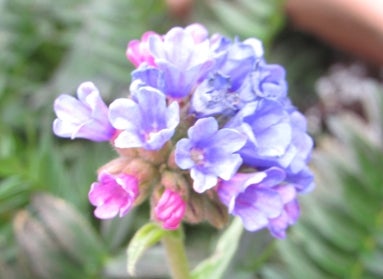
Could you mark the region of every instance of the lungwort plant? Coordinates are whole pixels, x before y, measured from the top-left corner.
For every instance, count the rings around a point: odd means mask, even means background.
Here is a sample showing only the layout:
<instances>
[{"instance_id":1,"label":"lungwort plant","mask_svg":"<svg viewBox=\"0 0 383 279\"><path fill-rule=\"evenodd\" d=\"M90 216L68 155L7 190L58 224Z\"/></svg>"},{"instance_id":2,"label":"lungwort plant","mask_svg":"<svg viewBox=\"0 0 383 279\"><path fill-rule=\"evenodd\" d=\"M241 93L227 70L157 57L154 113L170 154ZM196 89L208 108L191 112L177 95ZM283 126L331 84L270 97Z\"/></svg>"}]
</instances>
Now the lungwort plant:
<instances>
[{"instance_id":1,"label":"lungwort plant","mask_svg":"<svg viewBox=\"0 0 383 279\"><path fill-rule=\"evenodd\" d=\"M275 238L285 238L287 228L297 222L300 214L298 195L311 191L314 186L313 175L307 165L311 155L313 141L306 131L306 119L292 104L288 96L284 69L279 65L267 63L261 41L252 37L243 41L218 34L210 35L202 24L191 24L184 28L176 27L161 35L151 31L144 33L140 40L130 40L125 54L136 68L131 74L130 95L114 100L108 107L104 102L98 89L92 82L84 82L77 88L77 98L63 93L54 101L54 109L57 117L53 123L53 131L58 136L71 139L82 138L97 142L109 141L118 154L117 158L98 169L98 180L91 185L88 197L91 204L95 206L94 216L103 219L124 216L149 198L152 223L145 225L135 234L128 248L128 269L133 272L135 263L144 250L161 240L165 249L172 276L177 279L190 277L181 231L182 222L196 224L206 221L218 229L225 228L230 215L239 217L246 230L254 232L266 228Z\"/></svg>"}]
</instances>

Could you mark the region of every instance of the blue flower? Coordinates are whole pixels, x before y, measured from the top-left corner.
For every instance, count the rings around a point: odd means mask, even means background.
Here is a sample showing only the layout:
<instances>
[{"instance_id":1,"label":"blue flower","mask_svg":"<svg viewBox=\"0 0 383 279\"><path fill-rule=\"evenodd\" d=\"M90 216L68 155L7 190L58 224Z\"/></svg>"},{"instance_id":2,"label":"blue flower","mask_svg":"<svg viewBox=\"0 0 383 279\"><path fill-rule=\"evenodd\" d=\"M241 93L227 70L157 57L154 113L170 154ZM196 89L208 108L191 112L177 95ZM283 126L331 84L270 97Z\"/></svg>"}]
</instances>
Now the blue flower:
<instances>
[{"instance_id":1,"label":"blue flower","mask_svg":"<svg viewBox=\"0 0 383 279\"><path fill-rule=\"evenodd\" d=\"M195 113L198 117L203 117L220 114L231 115L235 114L248 103L263 99L268 99L278 101L282 103L285 99L287 94L287 86L284 69L278 65L269 65L264 62L262 57L263 51L261 43L254 39L243 42L236 42L231 45L226 47L225 54L223 59L216 63L215 72L199 84L192 97L191 104L191 112Z\"/></svg>"},{"instance_id":2,"label":"blue flower","mask_svg":"<svg viewBox=\"0 0 383 279\"><path fill-rule=\"evenodd\" d=\"M173 135L175 130L179 123L179 108L178 103L174 102L167 106L166 103L166 97L159 91L150 87L140 87L137 91L133 92L132 99L124 98L117 99L110 105L109 112L109 117L112 124L116 129L122 130L115 140L114 145L118 148L128 148L141 147L148 150L159 150Z\"/></svg>"},{"instance_id":3,"label":"blue flower","mask_svg":"<svg viewBox=\"0 0 383 279\"><path fill-rule=\"evenodd\" d=\"M216 115L224 112L228 114L234 111L238 110L238 103L233 100L229 97L235 97L236 94L229 92L231 86L229 77L218 73L206 79L198 86L193 94L191 101L191 107L190 111L198 117L204 117Z\"/></svg>"},{"instance_id":4,"label":"blue flower","mask_svg":"<svg viewBox=\"0 0 383 279\"><path fill-rule=\"evenodd\" d=\"M246 142L246 138L235 130L226 128L218 130L218 123L214 118L210 117L198 120L188 131L188 138L184 138L177 142L175 152L175 163L182 169L190 169L190 175L194 181L193 187L196 192L201 193L215 186L218 181L218 177L224 180L229 180L236 172L242 163L240 155L233 153L240 149Z\"/></svg>"},{"instance_id":5,"label":"blue flower","mask_svg":"<svg viewBox=\"0 0 383 279\"><path fill-rule=\"evenodd\" d=\"M240 89L238 90L240 95L244 96L244 98L252 100L266 98L264 99L268 99L283 102L287 95L287 83L285 77L285 70L279 65L267 64L262 61L257 65L256 69L249 74L244 81Z\"/></svg>"},{"instance_id":6,"label":"blue flower","mask_svg":"<svg viewBox=\"0 0 383 279\"><path fill-rule=\"evenodd\" d=\"M235 128L248 138L246 144L237 152L242 156L244 164L261 170L271 167L279 167L284 169L287 176L286 181L291 182L299 192L305 192L309 191L314 187L313 176L307 165L310 158L313 146L313 141L306 131L306 121L303 115L294 108L277 102L264 99L264 100L247 104L240 112L227 123L226 127Z\"/></svg>"},{"instance_id":7,"label":"blue flower","mask_svg":"<svg viewBox=\"0 0 383 279\"><path fill-rule=\"evenodd\" d=\"M74 139L75 138L83 138L95 141L108 141L113 137L115 130L110 123L108 117L108 108L103 101L97 88L92 82L84 82L78 87L77 92L78 99L66 94L61 95L54 101L54 110L57 116L53 123L53 131L57 136Z\"/></svg>"},{"instance_id":8,"label":"blue flower","mask_svg":"<svg viewBox=\"0 0 383 279\"><path fill-rule=\"evenodd\" d=\"M238 152L242 157L245 164L255 167L263 166L267 160L278 160L285 155L288 148L292 140L292 129L288 113L284 110L282 105L276 102L265 100L249 103L235 116L227 123L226 127L235 129L239 131L247 137L247 141L243 148Z\"/></svg>"}]
</instances>

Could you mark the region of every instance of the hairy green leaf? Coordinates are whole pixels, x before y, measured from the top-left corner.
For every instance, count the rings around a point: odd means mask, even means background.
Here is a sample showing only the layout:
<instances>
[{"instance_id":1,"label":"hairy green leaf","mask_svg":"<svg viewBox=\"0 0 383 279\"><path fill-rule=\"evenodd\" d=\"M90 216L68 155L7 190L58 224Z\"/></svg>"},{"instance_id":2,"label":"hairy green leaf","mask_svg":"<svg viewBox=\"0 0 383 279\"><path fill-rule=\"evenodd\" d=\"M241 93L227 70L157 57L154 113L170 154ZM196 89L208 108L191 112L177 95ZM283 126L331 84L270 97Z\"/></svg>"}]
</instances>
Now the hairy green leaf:
<instances>
[{"instance_id":1,"label":"hairy green leaf","mask_svg":"<svg viewBox=\"0 0 383 279\"><path fill-rule=\"evenodd\" d=\"M135 272L135 266L142 256L147 249L159 242L166 232L166 231L161 228L158 224L154 223L148 223L139 229L135 234L131 240L128 246L127 251L127 267L128 271L132 276Z\"/></svg>"}]
</instances>

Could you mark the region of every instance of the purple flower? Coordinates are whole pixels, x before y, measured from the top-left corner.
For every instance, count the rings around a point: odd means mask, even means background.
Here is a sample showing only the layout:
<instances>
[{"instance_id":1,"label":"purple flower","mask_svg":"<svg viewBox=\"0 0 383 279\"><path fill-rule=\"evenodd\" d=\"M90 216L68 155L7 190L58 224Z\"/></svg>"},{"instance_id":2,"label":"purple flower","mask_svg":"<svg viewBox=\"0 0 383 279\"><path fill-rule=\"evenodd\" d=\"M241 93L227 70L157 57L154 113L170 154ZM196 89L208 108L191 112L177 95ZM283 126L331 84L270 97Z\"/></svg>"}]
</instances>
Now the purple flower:
<instances>
[{"instance_id":1,"label":"purple flower","mask_svg":"<svg viewBox=\"0 0 383 279\"><path fill-rule=\"evenodd\" d=\"M184 29L179 27L171 28L168 33L164 35L162 39L151 36L149 43L149 48L153 56L158 69L162 71L166 88L164 92L168 97L179 99L187 96L191 91L198 81L205 77L208 71L211 67L213 63L211 57L209 40L203 40L204 35L196 35L192 29Z\"/></svg>"},{"instance_id":2,"label":"purple flower","mask_svg":"<svg viewBox=\"0 0 383 279\"><path fill-rule=\"evenodd\" d=\"M270 232L274 237L282 239L286 237L286 231L288 227L296 223L300 215L300 207L298 202L296 198L296 191L294 186L287 184L285 185L276 187L276 189L279 193L282 199L284 206L281 214L277 217L269 220L268 228Z\"/></svg>"},{"instance_id":3,"label":"purple flower","mask_svg":"<svg viewBox=\"0 0 383 279\"><path fill-rule=\"evenodd\" d=\"M125 98L117 99L110 105L109 112L109 117L112 124L116 129L122 130L120 134L115 138L114 145L118 148L130 148L141 147L148 150L158 150L173 136L175 129L179 123L179 107L177 102L173 102L168 107L166 104L166 97L159 91L150 87L140 87L138 90L132 93L132 99Z\"/></svg>"},{"instance_id":4,"label":"purple flower","mask_svg":"<svg viewBox=\"0 0 383 279\"><path fill-rule=\"evenodd\" d=\"M240 166L242 162L241 156L233 153L239 150L246 142L246 138L235 130L225 128L218 130L218 123L214 118L211 117L198 120L188 131L188 138L183 138L176 144L175 157L176 164L182 169L190 169L190 174L194 181L193 186L195 191L201 193L215 186L218 181L218 177L225 180L229 180L236 172Z\"/></svg>"},{"instance_id":5,"label":"purple flower","mask_svg":"<svg viewBox=\"0 0 383 279\"><path fill-rule=\"evenodd\" d=\"M228 208L230 213L241 218L246 229L250 231L255 231L268 227L273 237L282 238L285 236L285 231L289 225L295 223L299 215L299 208L296 201L296 192L294 186L283 183L285 177L285 173L282 169L276 168L271 168L262 172L248 173L237 173L230 181L220 181L217 187L217 191L220 199Z\"/></svg>"},{"instance_id":6,"label":"purple flower","mask_svg":"<svg viewBox=\"0 0 383 279\"><path fill-rule=\"evenodd\" d=\"M186 208L186 204L178 193L173 191L169 189L166 189L154 209L155 219L161 222L164 229L170 230L174 230L178 228L184 216Z\"/></svg>"},{"instance_id":7,"label":"purple flower","mask_svg":"<svg viewBox=\"0 0 383 279\"><path fill-rule=\"evenodd\" d=\"M58 136L74 139L75 138L83 138L95 141L107 141L111 139L115 132L108 119L108 109L107 107L101 98L98 90L92 82L84 82L78 87L77 92L78 99L75 98L69 95L61 95L54 101L54 110L57 116L53 123L53 131Z\"/></svg>"},{"instance_id":8,"label":"purple flower","mask_svg":"<svg viewBox=\"0 0 383 279\"><path fill-rule=\"evenodd\" d=\"M287 181L293 185L294 185L297 191L302 194L307 193L313 190L315 186L314 177L313 173L312 172L307 165L303 168L303 169L296 173L287 172L287 176L286 181Z\"/></svg>"},{"instance_id":9,"label":"purple flower","mask_svg":"<svg viewBox=\"0 0 383 279\"><path fill-rule=\"evenodd\" d=\"M138 182L137 178L133 176L125 174L113 175L106 172L101 172L98 177L98 182L92 183L88 198L91 204L97 207L94 212L95 216L101 219L106 219L115 217L118 214L120 218L127 214L132 207L139 193Z\"/></svg>"}]
</instances>

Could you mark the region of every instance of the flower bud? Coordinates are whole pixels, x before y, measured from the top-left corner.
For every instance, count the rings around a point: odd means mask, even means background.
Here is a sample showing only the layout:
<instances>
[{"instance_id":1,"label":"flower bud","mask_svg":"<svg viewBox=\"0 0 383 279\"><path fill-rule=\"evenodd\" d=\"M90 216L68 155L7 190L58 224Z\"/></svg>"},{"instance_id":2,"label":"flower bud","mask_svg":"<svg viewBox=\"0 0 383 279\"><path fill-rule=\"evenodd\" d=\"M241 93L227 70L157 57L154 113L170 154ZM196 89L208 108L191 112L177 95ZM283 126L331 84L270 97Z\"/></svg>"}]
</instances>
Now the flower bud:
<instances>
[{"instance_id":1,"label":"flower bud","mask_svg":"<svg viewBox=\"0 0 383 279\"><path fill-rule=\"evenodd\" d=\"M161 180L161 184L167 189L180 193L187 201L190 190L191 185L187 181L182 173L179 173L171 171L165 171L162 173Z\"/></svg>"},{"instance_id":2,"label":"flower bud","mask_svg":"<svg viewBox=\"0 0 383 279\"><path fill-rule=\"evenodd\" d=\"M122 173L115 175L102 171L98 177L98 182L94 182L92 185L88 195L90 203L96 207L94 212L95 216L101 219L108 219L117 216L122 217L128 213L132 207L139 193L138 182L137 178L131 175Z\"/></svg>"},{"instance_id":3,"label":"flower bud","mask_svg":"<svg viewBox=\"0 0 383 279\"><path fill-rule=\"evenodd\" d=\"M183 218L186 209L186 205L182 198L180 194L176 192L166 188L161 197L156 205L154 209L154 217L157 221L161 222L164 229L170 230L174 230L178 228Z\"/></svg>"},{"instance_id":4,"label":"flower bud","mask_svg":"<svg viewBox=\"0 0 383 279\"><path fill-rule=\"evenodd\" d=\"M146 161L140 158L135 158L126 165L122 171L125 173L136 177L139 183L140 194L137 198L135 204L136 205L140 204L144 200L145 200L149 193L149 188L154 185L159 178L158 176L158 172L154 166Z\"/></svg>"},{"instance_id":5,"label":"flower bud","mask_svg":"<svg viewBox=\"0 0 383 279\"><path fill-rule=\"evenodd\" d=\"M98 174L103 173L101 172L106 172L114 175L117 174L121 173L124 168L129 164L131 160L128 158L123 157L119 157L109 162L98 169Z\"/></svg>"},{"instance_id":6,"label":"flower bud","mask_svg":"<svg viewBox=\"0 0 383 279\"><path fill-rule=\"evenodd\" d=\"M222 229L228 222L228 211L225 205L224 205L219 201L217 193L213 190L209 190L211 191L206 191L209 193L205 199L204 200L204 214L207 221L212 225L218 229Z\"/></svg>"},{"instance_id":7,"label":"flower bud","mask_svg":"<svg viewBox=\"0 0 383 279\"><path fill-rule=\"evenodd\" d=\"M187 201L187 205L185 214L184 219L187 222L193 224L199 223L204 221L205 217L204 210L204 196L196 193L197 192L191 191L190 191L188 200Z\"/></svg>"},{"instance_id":8,"label":"flower bud","mask_svg":"<svg viewBox=\"0 0 383 279\"><path fill-rule=\"evenodd\" d=\"M137 157L138 153L137 148L120 148L114 147L118 154L122 157L129 158L133 158Z\"/></svg>"},{"instance_id":9,"label":"flower bud","mask_svg":"<svg viewBox=\"0 0 383 279\"><path fill-rule=\"evenodd\" d=\"M149 50L149 39L151 36L155 36L159 37L161 36L152 31L147 31L149 32L146 32L142 35L141 40L134 40L130 41L126 50L126 56L129 61L136 67L145 62L150 65L154 66L155 64L154 59Z\"/></svg>"}]
</instances>

